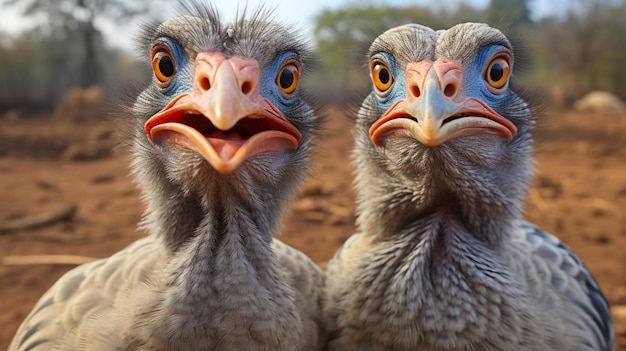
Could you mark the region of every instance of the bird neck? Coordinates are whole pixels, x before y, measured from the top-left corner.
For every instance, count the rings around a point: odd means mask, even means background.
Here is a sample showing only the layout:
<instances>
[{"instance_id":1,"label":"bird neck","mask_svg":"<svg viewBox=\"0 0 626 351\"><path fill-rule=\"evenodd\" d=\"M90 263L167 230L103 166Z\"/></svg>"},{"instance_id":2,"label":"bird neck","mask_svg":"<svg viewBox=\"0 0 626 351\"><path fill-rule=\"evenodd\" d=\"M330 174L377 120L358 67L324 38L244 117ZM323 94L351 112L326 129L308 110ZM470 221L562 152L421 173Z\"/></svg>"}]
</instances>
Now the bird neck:
<instances>
[{"instance_id":1,"label":"bird neck","mask_svg":"<svg viewBox=\"0 0 626 351\"><path fill-rule=\"evenodd\" d=\"M520 194L502 193L497 186L477 186L471 189L459 188L441 181L442 176L428 169L411 179L403 178L397 175L386 174L373 162L365 158L357 159L357 174L356 185L358 190L357 223L360 232L371 235L379 240L388 240L425 217L430 216L452 220L463 226L464 230L493 250L497 250L507 239L507 234L513 223L520 218L523 187L512 190ZM449 174L448 169L440 172Z\"/></svg>"},{"instance_id":2,"label":"bird neck","mask_svg":"<svg viewBox=\"0 0 626 351\"><path fill-rule=\"evenodd\" d=\"M271 247L272 237L284 205L282 199L258 184L254 189L243 189L241 184L224 183L213 186L214 192L204 196L183 192L171 183L169 188L149 193L160 198L150 200L144 224L151 232L165 242L167 249L167 259L163 261L165 275L158 288L166 297L155 310L153 319L162 321L159 334L179 336L179 343L190 350L206 344L188 345L189 340L205 340L208 349L252 349L250 334L262 345L271 345L270 349L284 349L278 343L297 340L299 331L291 326L298 325L292 289L288 286ZM171 314L182 318L167 318ZM165 316L159 311L166 311Z\"/></svg>"},{"instance_id":3,"label":"bird neck","mask_svg":"<svg viewBox=\"0 0 626 351\"><path fill-rule=\"evenodd\" d=\"M270 185L257 182L239 182L235 177L223 178L218 176L207 181L202 191L192 191L171 181L160 182L159 191L144 191L144 199L147 206L141 225L151 234L161 238L171 252L176 252L180 247L188 245L190 240L198 236L206 236L218 241L228 233L237 233L240 237L258 238L268 246L276 229L279 224L293 185L289 183L278 189Z\"/></svg>"},{"instance_id":4,"label":"bird neck","mask_svg":"<svg viewBox=\"0 0 626 351\"><path fill-rule=\"evenodd\" d=\"M289 296L290 292L286 285L281 283L284 279L271 248L271 236L262 234L263 229L254 223L254 219L243 213L235 213L231 212L221 219L222 223L213 223L214 217L206 217L196 229L196 236L190 239L174 253L168 267L171 279L166 285L175 287L172 308L178 309L181 314L196 316L200 322L205 319L220 314L234 324L239 323L237 317L238 311L251 311L267 308L254 314L268 319L274 308L277 314L284 313L287 319L291 300L282 301L282 306L269 306L277 303L278 297L269 295L277 294L281 297ZM262 307L258 307L259 300L263 300ZM203 306L201 311L198 306Z\"/></svg>"}]
</instances>

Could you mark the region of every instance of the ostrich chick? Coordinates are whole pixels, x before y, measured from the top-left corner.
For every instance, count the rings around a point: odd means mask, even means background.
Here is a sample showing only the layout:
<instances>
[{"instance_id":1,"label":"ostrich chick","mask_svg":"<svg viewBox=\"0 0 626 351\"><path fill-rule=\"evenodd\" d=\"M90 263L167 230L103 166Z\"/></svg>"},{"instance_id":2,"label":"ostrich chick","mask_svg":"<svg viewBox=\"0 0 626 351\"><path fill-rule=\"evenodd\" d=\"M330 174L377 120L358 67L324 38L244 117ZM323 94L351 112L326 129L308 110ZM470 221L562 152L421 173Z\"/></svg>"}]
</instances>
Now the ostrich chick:
<instances>
[{"instance_id":1,"label":"ostrich chick","mask_svg":"<svg viewBox=\"0 0 626 351\"><path fill-rule=\"evenodd\" d=\"M394 28L379 36L371 45L368 55L373 91L366 97L357 115L354 153L358 199L358 233L350 237L328 265L325 313L330 320L331 350L614 350L614 334L607 303L593 277L577 257L558 239L522 219L522 201L532 172L531 130L533 118L529 105L510 83L514 62L514 53L509 40L499 31L484 24L464 23L439 32L415 23Z\"/></svg>"},{"instance_id":2,"label":"ostrich chick","mask_svg":"<svg viewBox=\"0 0 626 351\"><path fill-rule=\"evenodd\" d=\"M18 330L9 350L314 350L324 347L320 297L324 275L304 254L273 239L287 203L307 173L309 148L317 122L316 111L304 97L298 80L312 64L310 51L294 31L266 19L269 13L261 9L230 24L222 24L214 7L196 2L183 2L180 16L145 28L140 48L149 58L154 74L151 84L139 95L131 108L132 170L147 206L142 225L150 234L110 257L77 267L66 274L43 296Z\"/></svg>"}]
</instances>

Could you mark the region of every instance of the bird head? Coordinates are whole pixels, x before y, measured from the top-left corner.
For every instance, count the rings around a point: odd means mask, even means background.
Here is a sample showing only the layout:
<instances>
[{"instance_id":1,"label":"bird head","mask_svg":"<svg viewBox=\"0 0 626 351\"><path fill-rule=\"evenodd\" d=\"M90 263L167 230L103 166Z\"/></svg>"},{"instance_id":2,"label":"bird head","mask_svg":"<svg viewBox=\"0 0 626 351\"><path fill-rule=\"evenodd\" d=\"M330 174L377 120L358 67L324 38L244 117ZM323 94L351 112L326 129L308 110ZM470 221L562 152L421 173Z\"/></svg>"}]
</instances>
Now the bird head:
<instances>
[{"instance_id":1,"label":"bird head","mask_svg":"<svg viewBox=\"0 0 626 351\"><path fill-rule=\"evenodd\" d=\"M441 206L471 204L477 210L488 211L490 206L504 206L515 214L520 205L508 206L519 201L525 188L530 170L530 132L532 117L528 104L513 90L511 81L514 64L514 52L509 40L499 31L484 24L463 23L446 30L435 31L425 26L410 24L388 30L374 40L368 52L369 72L373 87L372 92L367 96L358 113L355 158L358 171L357 185L364 194L363 198L380 195L370 193L371 182L379 182L380 194L390 194L388 201L394 203L411 202L410 208Z\"/></svg>"},{"instance_id":2,"label":"bird head","mask_svg":"<svg viewBox=\"0 0 626 351\"><path fill-rule=\"evenodd\" d=\"M158 178L215 190L215 181L221 183L253 178L274 184L282 182L282 176L307 173L306 159L317 120L314 108L304 96L300 80L313 63L311 53L305 42L292 30L269 20L270 12L260 9L248 16L245 9L239 19L231 23L222 23L214 6L188 1L181 3L182 9L179 15L163 22L145 26L139 46L152 71L151 83L137 98L132 108L136 123L133 169L142 178Z\"/></svg>"}]
</instances>

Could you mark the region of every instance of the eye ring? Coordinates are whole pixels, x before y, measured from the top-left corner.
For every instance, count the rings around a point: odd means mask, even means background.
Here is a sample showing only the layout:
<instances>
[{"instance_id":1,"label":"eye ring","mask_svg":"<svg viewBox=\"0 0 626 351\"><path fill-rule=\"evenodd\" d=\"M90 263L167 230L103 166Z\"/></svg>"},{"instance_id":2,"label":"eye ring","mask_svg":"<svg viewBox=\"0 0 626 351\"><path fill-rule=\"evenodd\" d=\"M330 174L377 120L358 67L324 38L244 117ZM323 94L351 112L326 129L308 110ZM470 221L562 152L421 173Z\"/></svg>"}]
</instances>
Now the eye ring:
<instances>
[{"instance_id":1,"label":"eye ring","mask_svg":"<svg viewBox=\"0 0 626 351\"><path fill-rule=\"evenodd\" d=\"M298 86L299 80L300 67L296 60L289 60L280 68L276 77L275 82L281 92L286 97L290 97L295 91Z\"/></svg>"},{"instance_id":2,"label":"eye ring","mask_svg":"<svg viewBox=\"0 0 626 351\"><path fill-rule=\"evenodd\" d=\"M171 82L175 76L177 72L176 62L174 56L168 48L158 45L153 48L152 53L152 68L159 87L164 88L168 86Z\"/></svg>"},{"instance_id":3,"label":"eye ring","mask_svg":"<svg viewBox=\"0 0 626 351\"><path fill-rule=\"evenodd\" d=\"M504 90L510 77L511 69L510 59L506 56L498 56L493 59L489 63L485 72L484 79L487 83L490 91L496 94L502 93Z\"/></svg>"},{"instance_id":4,"label":"eye ring","mask_svg":"<svg viewBox=\"0 0 626 351\"><path fill-rule=\"evenodd\" d=\"M395 81L393 74L391 70L388 65L379 59L373 59L370 65L370 75L376 91L380 96L385 96L393 85Z\"/></svg>"}]
</instances>

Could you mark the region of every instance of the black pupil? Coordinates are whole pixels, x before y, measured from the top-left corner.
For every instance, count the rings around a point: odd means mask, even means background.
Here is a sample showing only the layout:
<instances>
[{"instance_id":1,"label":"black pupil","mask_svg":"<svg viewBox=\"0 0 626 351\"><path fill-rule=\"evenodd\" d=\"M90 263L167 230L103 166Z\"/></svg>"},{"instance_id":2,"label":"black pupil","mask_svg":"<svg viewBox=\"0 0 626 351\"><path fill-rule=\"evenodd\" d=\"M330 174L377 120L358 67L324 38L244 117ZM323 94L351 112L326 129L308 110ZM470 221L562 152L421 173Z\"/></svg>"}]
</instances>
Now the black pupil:
<instances>
[{"instance_id":1,"label":"black pupil","mask_svg":"<svg viewBox=\"0 0 626 351\"><path fill-rule=\"evenodd\" d=\"M492 67L489 74L491 80L495 82L497 82L502 79L504 75L504 71L503 67L499 64L495 63Z\"/></svg>"},{"instance_id":2,"label":"black pupil","mask_svg":"<svg viewBox=\"0 0 626 351\"><path fill-rule=\"evenodd\" d=\"M284 69L281 73L279 82L281 87L281 88L286 89L290 88L292 85L294 81L294 75L292 71L288 69Z\"/></svg>"},{"instance_id":3,"label":"black pupil","mask_svg":"<svg viewBox=\"0 0 626 351\"><path fill-rule=\"evenodd\" d=\"M162 75L166 77L171 77L174 73L174 66L172 61L170 57L168 56L163 56L159 61L159 69Z\"/></svg>"},{"instance_id":4,"label":"black pupil","mask_svg":"<svg viewBox=\"0 0 626 351\"><path fill-rule=\"evenodd\" d=\"M385 84L389 83L390 79L390 75L388 70L385 68L381 68L378 75L381 83Z\"/></svg>"}]
</instances>

